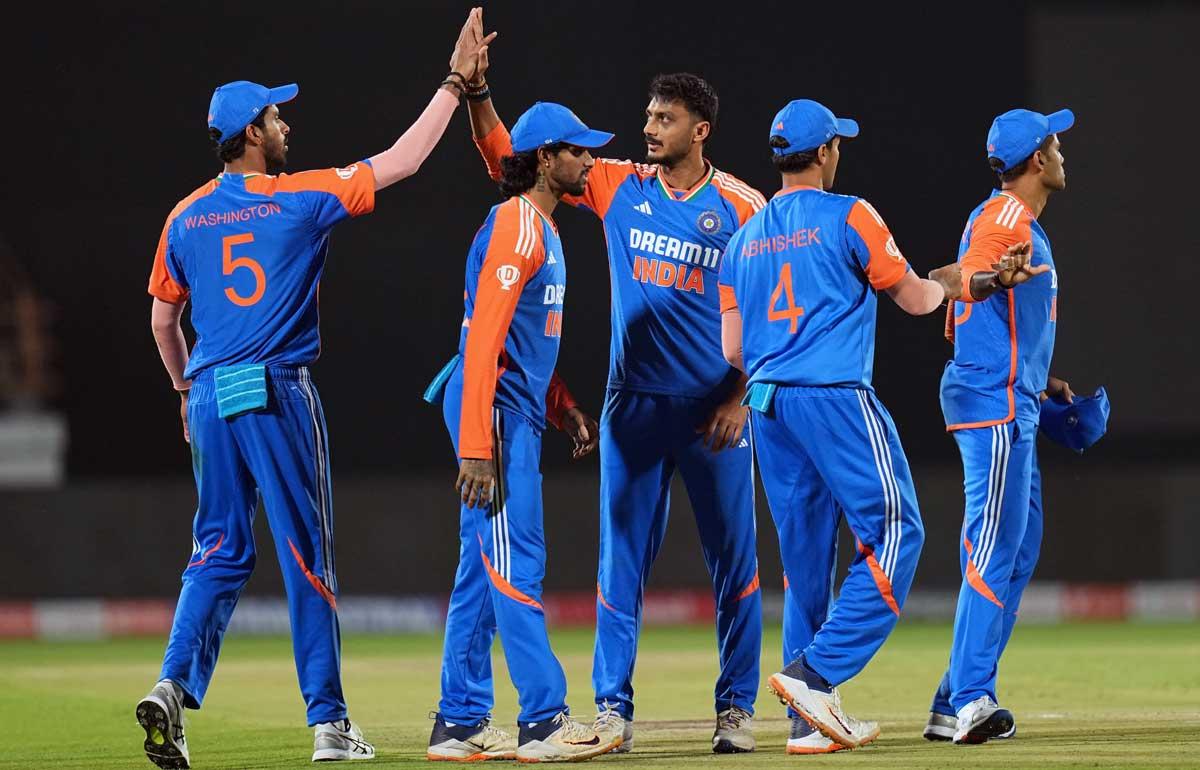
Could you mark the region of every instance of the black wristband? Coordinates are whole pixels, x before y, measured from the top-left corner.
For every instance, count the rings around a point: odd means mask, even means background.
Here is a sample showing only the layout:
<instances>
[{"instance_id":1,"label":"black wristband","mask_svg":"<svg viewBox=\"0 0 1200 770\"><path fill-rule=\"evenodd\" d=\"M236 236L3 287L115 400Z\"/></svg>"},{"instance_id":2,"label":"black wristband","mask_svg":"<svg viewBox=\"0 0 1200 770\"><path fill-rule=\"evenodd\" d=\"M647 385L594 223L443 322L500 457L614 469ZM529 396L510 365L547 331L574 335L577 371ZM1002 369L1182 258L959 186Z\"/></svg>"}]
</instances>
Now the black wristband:
<instances>
[{"instance_id":1,"label":"black wristband","mask_svg":"<svg viewBox=\"0 0 1200 770\"><path fill-rule=\"evenodd\" d=\"M448 77L440 83L439 86L451 86L457 90L459 97L463 96L465 93L465 88L461 83L449 77Z\"/></svg>"},{"instance_id":2,"label":"black wristband","mask_svg":"<svg viewBox=\"0 0 1200 770\"><path fill-rule=\"evenodd\" d=\"M467 87L467 82L466 77L456 71L452 71L447 74L446 79L457 78L463 89L465 91Z\"/></svg>"},{"instance_id":3,"label":"black wristband","mask_svg":"<svg viewBox=\"0 0 1200 770\"><path fill-rule=\"evenodd\" d=\"M490 90L486 85L482 89L475 91L467 91L465 95L468 101L473 102L482 102L490 99Z\"/></svg>"}]
</instances>

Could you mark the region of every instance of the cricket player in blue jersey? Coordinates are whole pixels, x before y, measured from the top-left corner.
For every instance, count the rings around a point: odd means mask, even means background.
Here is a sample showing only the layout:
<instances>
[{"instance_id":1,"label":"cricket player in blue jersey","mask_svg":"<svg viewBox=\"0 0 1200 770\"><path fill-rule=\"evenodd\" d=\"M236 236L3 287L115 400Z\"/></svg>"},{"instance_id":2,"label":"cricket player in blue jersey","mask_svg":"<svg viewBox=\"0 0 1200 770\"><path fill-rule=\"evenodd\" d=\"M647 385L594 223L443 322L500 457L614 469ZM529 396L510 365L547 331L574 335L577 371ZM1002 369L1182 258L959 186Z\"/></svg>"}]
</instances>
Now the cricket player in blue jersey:
<instances>
[{"instance_id":1,"label":"cricket player in blue jersey","mask_svg":"<svg viewBox=\"0 0 1200 770\"><path fill-rule=\"evenodd\" d=\"M878 724L849 717L841 708L837 687L857 674L881 646L896 623L913 578L924 535L911 474L894 423L872 388L877 292L886 292L906 313L929 314L960 289L954 264L935 271L935 281L914 275L882 217L864 199L827 192L835 180L842 139L857 136L858 126L811 100L793 100L771 123L770 141L783 189L730 240L720 276L725 357L747 373L756 453L778 533L785 574L784 669L769 678L769 686L794 712L787 752L797 754L821 753L865 745L879 734ZM831 597L838 525L843 516L855 536L857 555L834 603Z\"/></svg>"},{"instance_id":2,"label":"cricket player in blue jersey","mask_svg":"<svg viewBox=\"0 0 1200 770\"><path fill-rule=\"evenodd\" d=\"M472 9L462 28L451 59L452 71L417 121L389 150L343 168L272 175L285 165L289 130L277 107L299 94L295 84L270 89L244 80L222 85L212 96L207 123L224 171L182 200L171 212L162 231L149 282L153 329L162 359L180 398L185 440L190 442L199 500L193 524L193 552L186 569L159 681L136 708L147 757L161 768L190 767L182 708L200 708L210 682L226 628L256 559L251 521L261 500L269 520L287 592L296 666L309 724L315 728L313 761L371 759L375 751L349 717L342 689L328 442L322 406L308 369L320 351L317 297L332 228L343 220L373 211L376 192L415 172L442 135L490 37L482 35L480 9ZM188 300L197 340L189 355L180 322Z\"/></svg>"},{"instance_id":3,"label":"cricket player in blue jersey","mask_svg":"<svg viewBox=\"0 0 1200 770\"><path fill-rule=\"evenodd\" d=\"M552 214L563 194L580 194L594 162L590 152L612 140L612 134L589 129L566 106L538 102L521 116L513 130L515 154L505 159L500 186L506 201L492 208L475 237L466 260L464 310L457 355L438 376L426 399L436 401L441 390L444 417L459 463L458 487L461 496L459 562L446 620L440 701L426 755L429 760L468 762L514 758L522 762L582 761L608 752L620 745L621 734L600 735L568 714L566 677L550 646L541 594L546 561L540 473L542 434L547 422L570 434L577 458L596 449L598 426L580 410L555 368L561 341L567 270L566 259ZM491 725L493 690L490 648L498 631L520 706L517 737Z\"/></svg>"},{"instance_id":4,"label":"cricket player in blue jersey","mask_svg":"<svg viewBox=\"0 0 1200 770\"><path fill-rule=\"evenodd\" d=\"M678 470L688 491L715 597L719 668L714 694L716 725L711 746L718 753L753 751L755 744L751 729L761 650L761 597L756 556L752 454L745 427L744 379L721 355L716 275L729 237L766 202L752 187L712 165L703 154L717 116L718 98L712 86L693 74L658 75L651 83L643 133L647 148L647 164L598 158L582 194L565 196L563 201L595 213L602 221L607 244L612 290L611 349L607 396L601 419L600 548L597 586L597 626L593 673L597 730L623 733L622 752L633 748L634 673L645 586L666 530L672 478ZM512 152L509 134L498 116L485 83L479 79L477 100L468 95L474 137L493 178L498 178L501 159Z\"/></svg>"},{"instance_id":5,"label":"cricket player in blue jersey","mask_svg":"<svg viewBox=\"0 0 1200 770\"><path fill-rule=\"evenodd\" d=\"M1044 399L1070 404L1074 397L1067 382L1049 375L1057 322L1059 280L1049 239L1039 220L1052 193L1065 189L1066 179L1058 135L1075 123L1070 109L1046 115L1018 108L996 117L987 136L987 156L1002 185L970 213L959 247L963 295L948 312L947 331L955 346L954 358L947 365L941 381L941 402L946 424L958 445L964 468L965 511L959 555L963 579L958 602L949 666L935 694L924 736L929 739L975 744L1015 734L1013 713L997 704L996 690L998 663L1014 627L1021 598L1037 564L1042 534L1041 480L1035 443ZM1030 244L1030 266L1021 272L995 269L995 255L1014 244Z\"/></svg>"}]
</instances>

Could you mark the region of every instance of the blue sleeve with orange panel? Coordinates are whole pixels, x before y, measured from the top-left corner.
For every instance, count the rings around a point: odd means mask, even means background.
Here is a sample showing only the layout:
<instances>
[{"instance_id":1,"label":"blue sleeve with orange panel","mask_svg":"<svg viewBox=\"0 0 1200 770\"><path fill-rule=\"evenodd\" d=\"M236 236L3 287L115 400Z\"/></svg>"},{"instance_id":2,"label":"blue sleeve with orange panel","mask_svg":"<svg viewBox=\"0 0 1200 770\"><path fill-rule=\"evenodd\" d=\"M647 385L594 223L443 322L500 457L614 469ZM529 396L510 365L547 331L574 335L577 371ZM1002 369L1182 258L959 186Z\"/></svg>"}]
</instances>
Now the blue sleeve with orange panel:
<instances>
[{"instance_id":1,"label":"blue sleeve with orange panel","mask_svg":"<svg viewBox=\"0 0 1200 770\"><path fill-rule=\"evenodd\" d=\"M153 261L152 270L148 284L148 293L161 300L173 304L179 304L188 300L189 292L182 266L178 263L174 248L173 226L177 217L195 201L212 193L218 187L219 181L214 179L201 186L177 204L168 215L163 227Z\"/></svg>"},{"instance_id":2,"label":"blue sleeve with orange panel","mask_svg":"<svg viewBox=\"0 0 1200 770\"><path fill-rule=\"evenodd\" d=\"M342 168L331 168L274 176L261 175L246 178L246 191L272 195L278 192L300 193L309 209L317 229L323 233L347 218L360 216L373 211L375 199L375 184L374 173L369 161L364 160Z\"/></svg>"},{"instance_id":3,"label":"blue sleeve with orange panel","mask_svg":"<svg viewBox=\"0 0 1200 770\"><path fill-rule=\"evenodd\" d=\"M520 208L507 205L498 208L479 275L474 310L467 333L464 360L462 407L459 432L459 456L464 459L491 459L493 446L492 413L500 359L513 317L525 285L541 266L546 254L538 229L530 256L526 257L519 248L519 242L529 235L522 227Z\"/></svg>"},{"instance_id":4,"label":"blue sleeve with orange panel","mask_svg":"<svg viewBox=\"0 0 1200 770\"><path fill-rule=\"evenodd\" d=\"M971 280L976 273L996 270L993 265L997 263L1010 246L1032 239L1031 220L1022 204L1005 194L999 194L988 200L972 224L968 249L960 259L962 275L962 296L959 301L965 303L976 302L970 291Z\"/></svg>"},{"instance_id":5,"label":"blue sleeve with orange panel","mask_svg":"<svg viewBox=\"0 0 1200 770\"><path fill-rule=\"evenodd\" d=\"M637 173L638 165L632 162L607 159L597 159L589 174L584 193L580 196L564 195L562 200L571 205L590 210L603 219L620 184L631 175ZM500 159L513 153L510 135L503 123L499 123L485 138L474 140L488 168L489 176L497 182L501 177Z\"/></svg>"},{"instance_id":6,"label":"blue sleeve with orange panel","mask_svg":"<svg viewBox=\"0 0 1200 770\"><path fill-rule=\"evenodd\" d=\"M877 291L889 289L901 280L908 271L909 267L885 222L875 209L866 200L858 199L847 216L847 238L850 248L873 288Z\"/></svg>"}]
</instances>

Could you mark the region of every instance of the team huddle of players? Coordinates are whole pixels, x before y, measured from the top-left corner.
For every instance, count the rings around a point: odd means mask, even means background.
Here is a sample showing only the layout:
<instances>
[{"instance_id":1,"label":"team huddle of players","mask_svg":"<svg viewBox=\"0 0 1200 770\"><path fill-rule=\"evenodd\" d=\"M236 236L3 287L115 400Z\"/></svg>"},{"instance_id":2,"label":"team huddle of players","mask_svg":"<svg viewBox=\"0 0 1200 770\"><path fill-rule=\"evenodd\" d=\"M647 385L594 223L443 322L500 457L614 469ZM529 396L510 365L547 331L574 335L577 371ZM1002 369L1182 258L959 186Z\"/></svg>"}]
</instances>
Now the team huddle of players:
<instances>
[{"instance_id":1,"label":"team huddle of players","mask_svg":"<svg viewBox=\"0 0 1200 770\"><path fill-rule=\"evenodd\" d=\"M223 633L255 558L250 521L261 495L285 574L299 679L315 735L314 760L371 759L375 751L349 717L342 692L327 441L321 405L307 368L318 353L316 293L333 224L374 209L375 192L416 172L465 98L474 140L504 200L488 212L467 253L463 319L457 352L425 393L441 406L459 465L460 557L446 623L440 699L426 756L433 760L575 761L634 748L634 671L645 583L665 532L671 480L678 470L689 494L714 591L720 671L714 693L713 752L751 752L763 622L754 525L753 462L758 459L786 569L782 668L766 680L790 715L789 755L855 749L877 739L879 726L845 713L836 687L861 671L893 629L911 586L924 535L914 485L895 425L871 386L877 297L883 291L910 315L928 314L947 304L947 328L956 350L942 380L942 408L964 459L966 503L962 548L963 581L947 671L934 697L925 737L971 744L1014 734L1014 716L996 703L996 670L1041 543L1040 483L1034 442L1043 400L1072 401L1067 384L1049 376L1059 285L1048 240L1037 219L1050 193L1066 186L1057 134L1072 126L1072 114L1013 110L997 117L988 134L986 156L1001 184L968 218L957 260L918 278L879 213L862 198L832 193L843 141L859 134L858 125L807 99L791 101L772 120L767 142L783 184L770 200L703 157L719 102L706 81L687 73L659 75L650 84L645 126L646 163L595 158L613 134L590 129L564 105L537 102L508 129L492 103L481 9L472 9L459 35L447 77L418 121L388 150L345 168L273 176L286 159L288 129L277 108L299 90L237 81L214 92L207 122L225 171L176 205L164 227L150 280L155 338L180 398L185 437L190 439L200 500L193 528L194 542L159 683L136 707L148 757L161 767L190 767L182 709L200 707L215 665ZM600 449L601 493L593 720L578 722L566 707L566 678L550 646L541 599L545 564L540 473L541 435L547 422L571 436L576 457ZM583 411L555 370L563 324L567 258L552 215L560 201L596 214L604 228L612 284L612 337L607 394L599 423ZM492 724L491 645L498 632L521 707L515 736ZM837 531L843 519L855 537L856 555L834 601ZM197 342L187 351L179 321L190 300Z\"/></svg>"}]
</instances>

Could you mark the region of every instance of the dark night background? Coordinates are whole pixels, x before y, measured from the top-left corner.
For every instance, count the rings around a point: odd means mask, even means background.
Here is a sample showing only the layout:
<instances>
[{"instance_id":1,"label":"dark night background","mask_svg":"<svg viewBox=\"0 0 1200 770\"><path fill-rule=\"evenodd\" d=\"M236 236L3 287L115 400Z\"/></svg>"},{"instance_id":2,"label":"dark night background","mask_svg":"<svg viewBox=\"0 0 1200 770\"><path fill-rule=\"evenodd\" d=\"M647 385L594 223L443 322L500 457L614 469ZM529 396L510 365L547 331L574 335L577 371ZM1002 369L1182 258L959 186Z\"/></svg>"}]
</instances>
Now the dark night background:
<instances>
[{"instance_id":1,"label":"dark night background","mask_svg":"<svg viewBox=\"0 0 1200 770\"><path fill-rule=\"evenodd\" d=\"M1012 107L1075 110L1077 125L1062 137L1069 184L1040 218L1054 245L1062 285L1055 371L1083 394L1106 385L1114 404L1108 437L1081 458L1042 442L1049 522L1041 577L1075 580L1197 577L1197 561L1178 545L1197 537L1200 374L1189 295L1198 278L1190 187L1198 167L1190 145L1200 111L1193 96L1200 14L1192 5L994 2L943 9L906 4L847 6L802 3L656 4L625 2L486 3L485 27L499 31L488 76L497 107L509 125L535 99L566 102L590 125L618 134L605 154L640 159L645 85L657 72L686 70L705 76L722 96L709 158L768 195L778 187L765 143L769 119L790 98L811 97L860 122L862 135L844 146L835 191L863 195L883 214L909 260L921 273L953 259L965 218L993 183L982 149L991 118ZM467 4L360 2L258 6L107 4L29 23L0 57L7 73L3 128L10 153L0 212L0 234L55 310L56 365L63 387L53 403L69 420L68 483L61 491L0 491L0 520L46 554L71 545L31 580L4 554L6 591L15 595L172 594L187 555L194 496L173 394L150 335L146 281L162 222L174 203L219 171L202 122L213 87L232 79L301 84L300 97L282 109L291 127L289 169L344 165L388 148L422 110L442 76ZM447 591L456 546L452 456L440 414L419 395L457 343L465 250L497 192L483 172L462 106L420 173L379 194L375 213L336 230L321 292L323 355L313 369L331 429L342 587L353 592ZM886 300L880 302L874 386L894 416L912 463L930 534L918 582L950 586L957 581L955 539L961 508L961 467L937 405L938 380L950 350L941 338L943 315L911 319ZM599 416L608 361L608 270L600 224L590 214L560 207L556 212L570 268L560 370L586 407ZM595 459L571 465L563 438L550 435L544 455L552 583L586 588L595 566ZM657 584L703 583L703 569L682 495ZM760 498L760 557L778 563L768 515ZM134 556L151 564L136 579L118 566ZM277 590L279 577L261 564L256 584ZM579 556L554 557L572 543Z\"/></svg>"}]
</instances>

